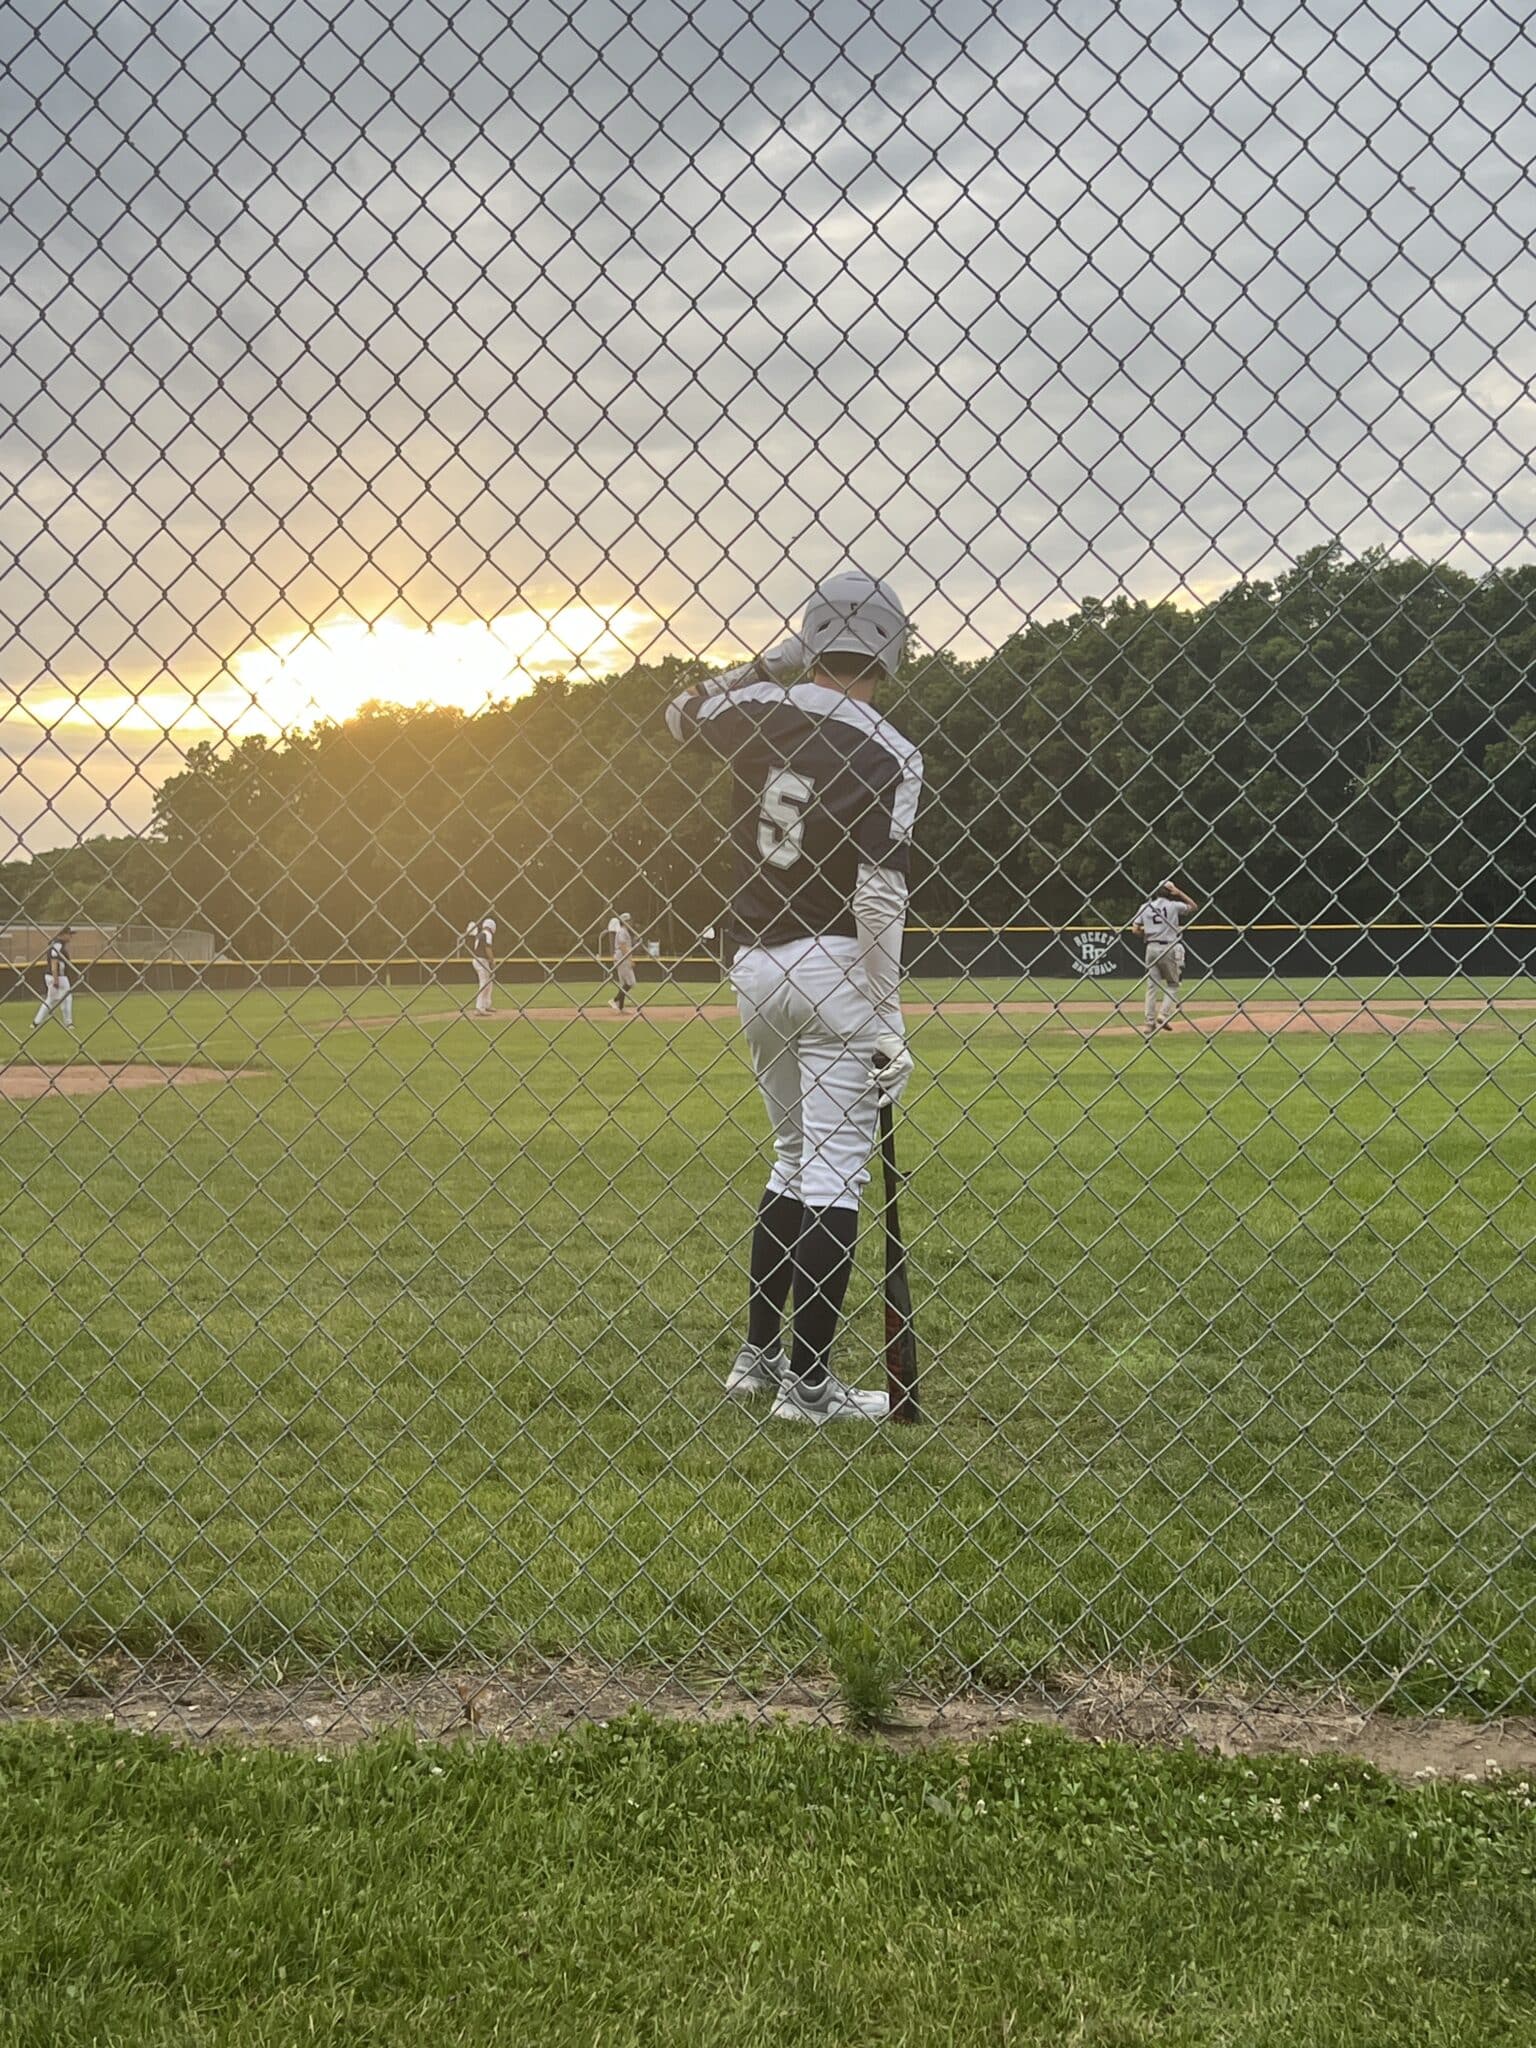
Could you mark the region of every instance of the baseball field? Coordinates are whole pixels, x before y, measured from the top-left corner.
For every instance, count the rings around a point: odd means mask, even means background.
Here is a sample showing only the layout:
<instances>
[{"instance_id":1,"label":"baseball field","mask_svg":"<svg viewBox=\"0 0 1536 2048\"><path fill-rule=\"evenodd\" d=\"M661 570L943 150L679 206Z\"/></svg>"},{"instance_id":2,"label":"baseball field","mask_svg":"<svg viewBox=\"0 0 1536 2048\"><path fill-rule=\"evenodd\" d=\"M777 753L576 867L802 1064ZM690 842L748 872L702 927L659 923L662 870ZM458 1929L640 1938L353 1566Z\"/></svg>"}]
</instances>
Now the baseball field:
<instances>
[{"instance_id":1,"label":"baseball field","mask_svg":"<svg viewBox=\"0 0 1536 2048\"><path fill-rule=\"evenodd\" d=\"M877 1631L920 1684L992 1686L1108 1666L1236 1687L1335 1688L1369 1704L1475 1711L1536 1707L1536 1571L1528 1515L1536 1297L1536 983L1196 986L1181 1028L1145 1042L1131 988L929 984L911 992L920 1073L902 1108L906 1203L929 1419L921 1429L788 1433L719 1394L739 1328L748 1219L762 1180L761 1111L719 988L671 988L619 1019L596 985L503 992L491 1020L467 1018L462 987L80 999L77 1045L15 1003L0 1011L0 1379L4 1400L0 1644L59 1691L117 1653L167 1653L247 1674L580 1657L768 1690L785 1672L821 1669L848 1631ZM841 1368L878 1379L877 1233L868 1214Z\"/></svg>"}]
</instances>

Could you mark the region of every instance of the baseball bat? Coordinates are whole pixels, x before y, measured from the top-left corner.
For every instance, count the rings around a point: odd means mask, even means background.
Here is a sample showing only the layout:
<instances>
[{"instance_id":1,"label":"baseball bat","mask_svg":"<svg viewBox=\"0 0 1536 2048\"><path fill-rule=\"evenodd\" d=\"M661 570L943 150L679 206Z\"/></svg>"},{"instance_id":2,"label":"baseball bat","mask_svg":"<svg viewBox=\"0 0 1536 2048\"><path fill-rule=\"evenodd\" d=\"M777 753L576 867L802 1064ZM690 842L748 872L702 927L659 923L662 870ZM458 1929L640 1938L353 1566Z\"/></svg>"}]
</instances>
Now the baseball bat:
<instances>
[{"instance_id":1,"label":"baseball bat","mask_svg":"<svg viewBox=\"0 0 1536 2048\"><path fill-rule=\"evenodd\" d=\"M883 1103L879 1111L880 1144L884 1186L884 1284L885 1348L890 1420L913 1425L921 1420L916 1337L906 1258L899 1213L900 1172L897 1161L893 1104Z\"/></svg>"}]
</instances>

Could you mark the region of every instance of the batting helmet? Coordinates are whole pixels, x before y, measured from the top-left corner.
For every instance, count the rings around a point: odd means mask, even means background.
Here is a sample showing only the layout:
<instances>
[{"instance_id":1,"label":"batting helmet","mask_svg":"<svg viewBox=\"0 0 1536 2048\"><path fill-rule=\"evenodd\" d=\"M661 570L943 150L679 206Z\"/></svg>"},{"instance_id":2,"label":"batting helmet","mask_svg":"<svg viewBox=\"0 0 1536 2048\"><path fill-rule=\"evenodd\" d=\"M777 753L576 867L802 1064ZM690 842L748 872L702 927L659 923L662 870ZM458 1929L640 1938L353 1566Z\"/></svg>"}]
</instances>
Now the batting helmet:
<instances>
[{"instance_id":1,"label":"batting helmet","mask_svg":"<svg viewBox=\"0 0 1536 2048\"><path fill-rule=\"evenodd\" d=\"M813 593L806 608L799 635L806 661L813 666L820 656L836 652L861 654L876 662L888 677L900 668L910 627L900 601L888 584L855 570L845 570L823 581Z\"/></svg>"}]
</instances>

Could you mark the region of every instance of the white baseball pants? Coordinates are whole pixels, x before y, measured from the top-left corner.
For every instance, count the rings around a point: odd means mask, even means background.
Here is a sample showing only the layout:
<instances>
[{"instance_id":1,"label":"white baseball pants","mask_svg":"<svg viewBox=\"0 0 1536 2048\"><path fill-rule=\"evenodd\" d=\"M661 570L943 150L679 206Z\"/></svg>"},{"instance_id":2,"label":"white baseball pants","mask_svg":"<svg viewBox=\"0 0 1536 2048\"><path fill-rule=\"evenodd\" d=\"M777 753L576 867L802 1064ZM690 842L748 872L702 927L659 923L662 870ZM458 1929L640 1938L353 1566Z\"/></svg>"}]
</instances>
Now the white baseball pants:
<instances>
[{"instance_id":1,"label":"white baseball pants","mask_svg":"<svg viewBox=\"0 0 1536 2048\"><path fill-rule=\"evenodd\" d=\"M1157 1021L1159 998L1163 998L1167 1016L1171 1017L1178 1008L1180 982L1185 962L1185 949L1182 943L1174 942L1147 947L1145 959L1148 980L1145 998L1145 1016L1148 1026Z\"/></svg>"},{"instance_id":2,"label":"white baseball pants","mask_svg":"<svg viewBox=\"0 0 1536 2048\"><path fill-rule=\"evenodd\" d=\"M478 990L474 1007L480 1014L489 1014L493 1006L493 970L491 964L476 955L473 961L478 983Z\"/></svg>"},{"instance_id":3,"label":"white baseball pants","mask_svg":"<svg viewBox=\"0 0 1536 2048\"><path fill-rule=\"evenodd\" d=\"M772 948L745 948L736 954L731 977L756 1075L771 1124L775 1154L768 1191L797 1197L808 1207L858 1209L877 1133L877 1100L871 1074L872 1051L881 1028L871 1003L851 977L859 943L851 937L807 938Z\"/></svg>"},{"instance_id":4,"label":"white baseball pants","mask_svg":"<svg viewBox=\"0 0 1536 2048\"><path fill-rule=\"evenodd\" d=\"M67 976L60 976L56 984L51 978L45 979L43 999L34 1019L34 1028L44 1023L56 1010L61 1012L61 1020L66 1028L73 1029L73 1020L71 982Z\"/></svg>"}]
</instances>

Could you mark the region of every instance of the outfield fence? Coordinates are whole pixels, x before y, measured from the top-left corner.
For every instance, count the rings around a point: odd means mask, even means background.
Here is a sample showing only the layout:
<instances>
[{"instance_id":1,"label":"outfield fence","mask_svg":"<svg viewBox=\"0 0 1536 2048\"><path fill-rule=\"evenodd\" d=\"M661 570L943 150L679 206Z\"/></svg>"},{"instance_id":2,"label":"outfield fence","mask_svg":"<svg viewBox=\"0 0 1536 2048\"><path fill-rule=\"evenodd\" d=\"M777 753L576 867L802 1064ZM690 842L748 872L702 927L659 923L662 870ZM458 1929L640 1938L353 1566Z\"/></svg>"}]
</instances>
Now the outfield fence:
<instances>
[{"instance_id":1,"label":"outfield fence","mask_svg":"<svg viewBox=\"0 0 1536 2048\"><path fill-rule=\"evenodd\" d=\"M834 1713L839 1697L1159 1700L1174 1731L1194 1698L1486 1717L1536 1712L1536 967L1536 552L1532 546L1536 38L1528 10L1489 4L890 4L402 6L108 9L64 3L12 12L6 50L5 320L0 1013L0 1690L11 1708L306 1736L429 1698L467 1729L494 1688L501 1725L643 1702ZM723 981L743 931L731 860L792 892L822 860L810 738L834 697L765 670L733 752L679 751L666 714L679 692L786 641L815 584L850 565L891 581L915 628L880 709L922 758L905 941L915 1073L873 1174L834 1370L897 1395L898 1417L816 1427L724 1389L742 1339L769 1127ZM836 1068L774 1067L781 1119L836 1095L844 1191L875 1136L868 1028L844 1023ZM806 1336L828 1287L824 1192L757 1278ZM854 829L866 865L905 869L915 767L885 738L883 760ZM1169 883L1196 909L1154 980L1135 923ZM921 1397L914 1408L882 1221L899 1196ZM39 970L62 924L76 927L70 1002ZM816 1137L774 1186L819 1189Z\"/></svg>"},{"instance_id":2,"label":"outfield fence","mask_svg":"<svg viewBox=\"0 0 1536 2048\"><path fill-rule=\"evenodd\" d=\"M1317 995L1316 983L1339 979L1370 993L1372 984L1404 978L1423 983L1428 996L1437 980L1467 977L1485 984L1489 1001L1517 1001L1536 970L1536 921L1423 925L1405 923L1231 926L1196 920L1186 931L1184 983L1213 997L1253 981L1296 983L1300 994ZM1058 927L1040 925L908 927L903 952L910 977L986 983L975 994L1002 1003L1029 996L1035 982L1054 989L1144 980L1144 949L1131 932L1088 923ZM474 994L478 983L471 955L302 958L294 954L248 960L217 954L210 939L203 954L177 956L168 950L139 956L104 945L79 959L95 994L320 988L454 988ZM609 964L589 951L550 955L515 952L494 957L495 985L520 991L545 986L608 990ZM716 983L730 974L726 947L702 940L692 951L635 956L636 981L641 989ZM0 972L0 1000L37 1001L43 970L31 960Z\"/></svg>"},{"instance_id":3,"label":"outfield fence","mask_svg":"<svg viewBox=\"0 0 1536 2048\"><path fill-rule=\"evenodd\" d=\"M164 930L147 925L70 924L69 939L72 956L77 965L109 964L113 966L136 967L165 962L206 963L215 957L216 943L212 933L195 930ZM0 927L0 963L27 971L39 968L65 919L54 925L16 924Z\"/></svg>"}]
</instances>

